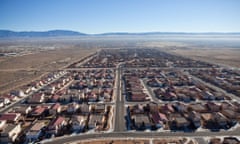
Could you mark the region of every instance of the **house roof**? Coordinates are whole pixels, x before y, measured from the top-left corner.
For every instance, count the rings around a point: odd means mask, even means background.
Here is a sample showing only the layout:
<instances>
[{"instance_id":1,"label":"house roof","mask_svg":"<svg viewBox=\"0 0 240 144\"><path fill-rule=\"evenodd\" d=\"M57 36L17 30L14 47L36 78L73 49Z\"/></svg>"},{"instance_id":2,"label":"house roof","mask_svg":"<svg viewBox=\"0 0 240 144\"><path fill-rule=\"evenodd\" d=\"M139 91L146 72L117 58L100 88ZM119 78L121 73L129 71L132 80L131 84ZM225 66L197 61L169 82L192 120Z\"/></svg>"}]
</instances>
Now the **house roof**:
<instances>
[{"instance_id":1,"label":"house roof","mask_svg":"<svg viewBox=\"0 0 240 144\"><path fill-rule=\"evenodd\" d=\"M202 104L198 103L196 104L190 105L191 108L195 111L202 111L206 110L206 106L205 108Z\"/></svg>"},{"instance_id":2,"label":"house roof","mask_svg":"<svg viewBox=\"0 0 240 144\"><path fill-rule=\"evenodd\" d=\"M40 121L36 123L31 127L30 131L40 131L45 125L46 127L46 123L44 121Z\"/></svg>"},{"instance_id":3,"label":"house roof","mask_svg":"<svg viewBox=\"0 0 240 144\"><path fill-rule=\"evenodd\" d=\"M30 108L31 110L31 108L32 107L28 106L22 105L24 106L15 107L12 109L16 112L21 113L25 113L26 110Z\"/></svg>"},{"instance_id":4,"label":"house roof","mask_svg":"<svg viewBox=\"0 0 240 144\"><path fill-rule=\"evenodd\" d=\"M65 119L64 117L58 117L58 118L54 120L52 124L54 125L52 126L56 126L62 124L63 121L64 123Z\"/></svg>"},{"instance_id":5,"label":"house roof","mask_svg":"<svg viewBox=\"0 0 240 144\"><path fill-rule=\"evenodd\" d=\"M52 99L57 100L58 100L60 96L58 95L54 95L53 94Z\"/></svg>"},{"instance_id":6,"label":"house roof","mask_svg":"<svg viewBox=\"0 0 240 144\"><path fill-rule=\"evenodd\" d=\"M72 117L72 121L80 123L87 120L87 116L77 115Z\"/></svg>"},{"instance_id":7,"label":"house roof","mask_svg":"<svg viewBox=\"0 0 240 144\"><path fill-rule=\"evenodd\" d=\"M103 104L99 104L95 106L95 110L104 110L105 109L105 105Z\"/></svg>"},{"instance_id":8,"label":"house roof","mask_svg":"<svg viewBox=\"0 0 240 144\"><path fill-rule=\"evenodd\" d=\"M133 118L135 119L135 123L140 123L144 122L145 124L149 124L150 122L149 117L146 115L140 114L136 114L138 115L134 115Z\"/></svg>"},{"instance_id":9,"label":"house roof","mask_svg":"<svg viewBox=\"0 0 240 144\"><path fill-rule=\"evenodd\" d=\"M39 115L43 113L44 112L46 108L44 107L37 107L33 110L32 114Z\"/></svg>"},{"instance_id":10,"label":"house roof","mask_svg":"<svg viewBox=\"0 0 240 144\"><path fill-rule=\"evenodd\" d=\"M5 98L10 100L14 98L14 96L12 95L3 95L2 98Z\"/></svg>"},{"instance_id":11,"label":"house roof","mask_svg":"<svg viewBox=\"0 0 240 144\"><path fill-rule=\"evenodd\" d=\"M159 116L158 112L154 112L150 115L152 115L152 120L153 118L154 123L158 123L162 120L160 120L160 116Z\"/></svg>"},{"instance_id":12,"label":"house roof","mask_svg":"<svg viewBox=\"0 0 240 144\"><path fill-rule=\"evenodd\" d=\"M55 110L59 108L61 105L58 103L54 103L56 104L52 105L51 109Z\"/></svg>"},{"instance_id":13,"label":"house roof","mask_svg":"<svg viewBox=\"0 0 240 144\"><path fill-rule=\"evenodd\" d=\"M95 124L95 122L101 122L103 118L103 115L95 114L94 114L90 115L89 125L90 124Z\"/></svg>"},{"instance_id":14,"label":"house roof","mask_svg":"<svg viewBox=\"0 0 240 144\"><path fill-rule=\"evenodd\" d=\"M6 125L3 129L2 133L8 133L13 130L16 126L19 126L16 124L6 124Z\"/></svg>"},{"instance_id":15,"label":"house roof","mask_svg":"<svg viewBox=\"0 0 240 144\"><path fill-rule=\"evenodd\" d=\"M168 119L165 114L161 113L159 113L159 116L161 120L165 120L168 121Z\"/></svg>"},{"instance_id":16,"label":"house roof","mask_svg":"<svg viewBox=\"0 0 240 144\"><path fill-rule=\"evenodd\" d=\"M203 113L205 114L201 114L201 116L204 120L208 121L212 119L212 114L210 113Z\"/></svg>"},{"instance_id":17,"label":"house roof","mask_svg":"<svg viewBox=\"0 0 240 144\"><path fill-rule=\"evenodd\" d=\"M182 124L189 123L186 119L187 118L181 117L176 117L175 120L178 124Z\"/></svg>"},{"instance_id":18,"label":"house roof","mask_svg":"<svg viewBox=\"0 0 240 144\"><path fill-rule=\"evenodd\" d=\"M14 121L16 121L19 117L20 119L21 114L19 113L4 113L6 114L1 114L0 119L1 120Z\"/></svg>"}]
</instances>

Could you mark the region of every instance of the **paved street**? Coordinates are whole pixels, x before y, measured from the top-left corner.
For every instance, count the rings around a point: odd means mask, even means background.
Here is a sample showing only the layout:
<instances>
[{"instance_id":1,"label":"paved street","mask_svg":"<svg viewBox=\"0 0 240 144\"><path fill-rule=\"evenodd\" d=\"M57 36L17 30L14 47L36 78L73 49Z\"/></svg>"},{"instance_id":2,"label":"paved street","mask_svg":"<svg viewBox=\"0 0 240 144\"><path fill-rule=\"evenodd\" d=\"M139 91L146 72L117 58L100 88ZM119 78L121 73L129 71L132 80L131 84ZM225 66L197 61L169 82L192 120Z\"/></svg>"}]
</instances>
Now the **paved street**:
<instances>
[{"instance_id":1,"label":"paved street","mask_svg":"<svg viewBox=\"0 0 240 144\"><path fill-rule=\"evenodd\" d=\"M118 65L116 71L117 69L117 83L116 96L116 100L115 115L114 130L115 132L119 132L124 131L126 126L125 127L124 112L124 98L121 92L121 75L122 71L121 64Z\"/></svg>"},{"instance_id":2,"label":"paved street","mask_svg":"<svg viewBox=\"0 0 240 144\"><path fill-rule=\"evenodd\" d=\"M240 136L240 129L233 131L211 132L204 132L206 131L192 133L176 132L119 132L105 133L87 134L83 134L72 136L59 137L59 138L52 139L48 141L44 141L43 143L48 144L58 144L69 143L75 141L92 139L103 138L107 138L105 139L112 138L160 138L179 137L185 137L198 138L197 140L200 141L199 138L203 138L211 136Z\"/></svg>"}]
</instances>

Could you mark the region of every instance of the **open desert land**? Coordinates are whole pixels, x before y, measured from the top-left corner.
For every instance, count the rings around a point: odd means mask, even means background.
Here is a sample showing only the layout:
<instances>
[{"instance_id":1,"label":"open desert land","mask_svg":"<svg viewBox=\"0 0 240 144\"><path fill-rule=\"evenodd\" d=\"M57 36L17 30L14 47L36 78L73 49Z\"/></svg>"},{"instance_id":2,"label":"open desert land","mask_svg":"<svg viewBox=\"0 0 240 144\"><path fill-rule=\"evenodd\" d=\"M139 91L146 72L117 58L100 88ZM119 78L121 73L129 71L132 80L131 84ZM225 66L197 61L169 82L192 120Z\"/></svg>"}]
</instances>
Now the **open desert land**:
<instances>
[{"instance_id":1,"label":"open desert land","mask_svg":"<svg viewBox=\"0 0 240 144\"><path fill-rule=\"evenodd\" d=\"M18 71L0 71L0 93L4 93L6 91L26 83L27 82L33 81L43 74L43 72L28 71L20 70Z\"/></svg>"},{"instance_id":2,"label":"open desert land","mask_svg":"<svg viewBox=\"0 0 240 144\"><path fill-rule=\"evenodd\" d=\"M3 93L11 89L13 89L21 85L28 83L28 82L33 81L41 76L46 73L49 72L55 71L73 62L91 54L95 52L97 50L93 48L89 49L78 47L74 47L72 46L68 47L66 46L65 48L61 48L57 49L49 50L42 51L31 54L21 56L11 57L1 57L0 60L0 93Z\"/></svg>"},{"instance_id":3,"label":"open desert land","mask_svg":"<svg viewBox=\"0 0 240 144\"><path fill-rule=\"evenodd\" d=\"M137 44L140 46L152 48L157 48L176 55L179 55L193 59L221 65L224 66L236 67L240 68L240 39L238 35L229 36L229 37L223 35L217 36L219 35L215 36L181 36L183 37L175 36L167 36L163 38L156 38L156 37L152 40L147 41Z\"/></svg>"},{"instance_id":4,"label":"open desert land","mask_svg":"<svg viewBox=\"0 0 240 144\"><path fill-rule=\"evenodd\" d=\"M225 66L236 67L240 68L240 48L229 48L213 49L209 48L208 50L207 48L201 49L192 48L187 49L183 48L179 48L177 49L171 49L168 51L174 54L181 55L183 55L182 56L191 58L197 60L206 61L206 62L219 64Z\"/></svg>"}]
</instances>

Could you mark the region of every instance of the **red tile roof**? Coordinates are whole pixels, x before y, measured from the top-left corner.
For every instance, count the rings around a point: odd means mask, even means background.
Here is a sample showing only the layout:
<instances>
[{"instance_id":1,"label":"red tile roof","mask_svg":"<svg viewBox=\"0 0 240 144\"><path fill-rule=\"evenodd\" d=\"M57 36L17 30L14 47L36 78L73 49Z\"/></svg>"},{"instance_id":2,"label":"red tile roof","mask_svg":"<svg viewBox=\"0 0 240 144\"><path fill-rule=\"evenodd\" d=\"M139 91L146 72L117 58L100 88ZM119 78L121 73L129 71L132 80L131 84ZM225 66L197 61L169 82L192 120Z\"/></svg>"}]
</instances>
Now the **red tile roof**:
<instances>
[{"instance_id":1,"label":"red tile roof","mask_svg":"<svg viewBox=\"0 0 240 144\"><path fill-rule=\"evenodd\" d=\"M62 124L63 121L65 121L65 118L63 117L57 117L59 118L55 119L54 123L53 121L53 126L56 126Z\"/></svg>"},{"instance_id":2,"label":"red tile roof","mask_svg":"<svg viewBox=\"0 0 240 144\"><path fill-rule=\"evenodd\" d=\"M34 109L33 114L40 115L41 114L45 111L45 107L38 107Z\"/></svg>"},{"instance_id":3,"label":"red tile roof","mask_svg":"<svg viewBox=\"0 0 240 144\"><path fill-rule=\"evenodd\" d=\"M20 116L20 114L18 113L7 113L5 114L1 114L0 119L1 120L13 121L17 120Z\"/></svg>"},{"instance_id":4,"label":"red tile roof","mask_svg":"<svg viewBox=\"0 0 240 144\"><path fill-rule=\"evenodd\" d=\"M59 105L61 104L57 103L53 105L51 109L54 109L55 110L59 108L61 106Z\"/></svg>"}]
</instances>

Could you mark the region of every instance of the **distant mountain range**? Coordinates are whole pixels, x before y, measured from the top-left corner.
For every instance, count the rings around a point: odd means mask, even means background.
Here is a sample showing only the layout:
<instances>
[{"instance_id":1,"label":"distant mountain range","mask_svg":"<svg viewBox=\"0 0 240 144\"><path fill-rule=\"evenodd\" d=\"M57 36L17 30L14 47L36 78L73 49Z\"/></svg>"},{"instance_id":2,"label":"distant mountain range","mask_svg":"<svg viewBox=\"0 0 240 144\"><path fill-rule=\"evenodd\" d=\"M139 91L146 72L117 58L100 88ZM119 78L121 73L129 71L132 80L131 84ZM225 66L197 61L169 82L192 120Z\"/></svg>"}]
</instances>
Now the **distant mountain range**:
<instances>
[{"instance_id":1,"label":"distant mountain range","mask_svg":"<svg viewBox=\"0 0 240 144\"><path fill-rule=\"evenodd\" d=\"M86 34L74 31L64 30L54 30L41 32L35 31L26 31L18 32L7 30L0 30L0 37L49 37L66 36L84 36L88 34Z\"/></svg>"},{"instance_id":2,"label":"distant mountain range","mask_svg":"<svg viewBox=\"0 0 240 144\"><path fill-rule=\"evenodd\" d=\"M82 33L75 31L63 30L59 30L41 31L23 31L19 32L7 30L0 30L0 38L4 38L19 37L51 37L70 36L114 36L114 35L118 36L131 35L136 35L134 36L141 35L177 35L175 34L183 35L187 35L191 34L194 35L209 34L207 35L221 34L225 35L227 34L240 35L240 33L239 32L233 33L223 33L219 32L219 33L214 32L204 33L194 33L176 32L152 32L136 33L118 32L111 33L93 34L88 34Z\"/></svg>"}]
</instances>

